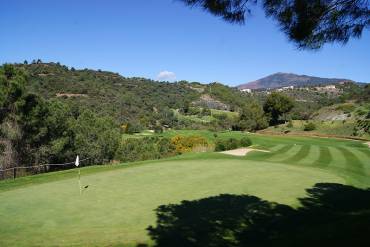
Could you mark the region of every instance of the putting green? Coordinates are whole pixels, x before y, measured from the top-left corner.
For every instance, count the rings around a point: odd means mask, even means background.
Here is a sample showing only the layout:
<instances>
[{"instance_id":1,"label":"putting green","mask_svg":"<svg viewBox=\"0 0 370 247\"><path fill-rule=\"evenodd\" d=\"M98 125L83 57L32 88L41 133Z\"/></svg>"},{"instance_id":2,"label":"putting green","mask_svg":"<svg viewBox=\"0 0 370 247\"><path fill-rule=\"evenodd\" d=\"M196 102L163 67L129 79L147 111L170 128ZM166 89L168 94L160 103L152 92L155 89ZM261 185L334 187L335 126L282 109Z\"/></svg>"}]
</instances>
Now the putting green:
<instances>
[{"instance_id":1,"label":"putting green","mask_svg":"<svg viewBox=\"0 0 370 247\"><path fill-rule=\"evenodd\" d=\"M295 204L295 198L304 195L304 189L311 186L320 181L345 182L340 178L327 172L308 168L292 167L276 164L272 166L268 163L240 160L217 159L211 160L165 161L124 169L99 173L83 177L83 184L88 184L90 188L80 197L76 179L71 179L30 186L0 193L1 206L0 211L0 237L1 246L30 245L105 245L121 243L134 243L147 241L145 228L156 221L153 210L159 205L179 202L185 199L197 199L222 193L245 194L253 194L266 199L284 203Z\"/></svg>"},{"instance_id":2,"label":"putting green","mask_svg":"<svg viewBox=\"0 0 370 247\"><path fill-rule=\"evenodd\" d=\"M235 194L251 194L270 201L293 205L298 205L297 197L305 197L305 190L320 182L334 182L366 187L370 185L369 174L370 174L369 149L357 142L300 138L274 138L255 136L252 142L272 152L251 152L245 157L235 157L219 153L190 154L166 160L144 162L140 164L131 166L93 167L82 169L82 183L89 186L80 197L79 193L76 170L19 179L14 182L0 182L0 246L101 246L126 244L147 243L149 239L145 229L155 223L155 209L160 205L207 197L224 193Z\"/></svg>"}]
</instances>

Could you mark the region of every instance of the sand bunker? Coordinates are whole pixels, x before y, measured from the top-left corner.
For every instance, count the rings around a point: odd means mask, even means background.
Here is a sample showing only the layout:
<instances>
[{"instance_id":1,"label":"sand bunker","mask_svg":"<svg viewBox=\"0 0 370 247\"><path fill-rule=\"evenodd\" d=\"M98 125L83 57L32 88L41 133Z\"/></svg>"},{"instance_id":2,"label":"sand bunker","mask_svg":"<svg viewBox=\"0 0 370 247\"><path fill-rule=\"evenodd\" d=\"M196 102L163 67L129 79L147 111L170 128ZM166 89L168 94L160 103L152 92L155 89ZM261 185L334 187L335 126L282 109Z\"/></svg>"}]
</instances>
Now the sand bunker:
<instances>
[{"instance_id":1,"label":"sand bunker","mask_svg":"<svg viewBox=\"0 0 370 247\"><path fill-rule=\"evenodd\" d=\"M230 155L239 156L244 156L248 153L252 151L259 151L264 152L268 152L270 151L256 149L250 148L238 148L238 149L223 151L219 153L221 153Z\"/></svg>"}]
</instances>

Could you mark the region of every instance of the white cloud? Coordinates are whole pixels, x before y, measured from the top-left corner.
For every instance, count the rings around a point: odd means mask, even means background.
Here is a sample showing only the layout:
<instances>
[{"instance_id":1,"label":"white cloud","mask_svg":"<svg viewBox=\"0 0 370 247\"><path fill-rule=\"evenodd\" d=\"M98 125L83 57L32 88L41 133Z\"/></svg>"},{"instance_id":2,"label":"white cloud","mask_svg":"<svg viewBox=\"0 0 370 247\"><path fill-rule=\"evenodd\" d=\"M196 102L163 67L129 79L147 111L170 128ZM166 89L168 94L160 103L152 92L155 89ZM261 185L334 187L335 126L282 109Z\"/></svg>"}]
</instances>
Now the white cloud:
<instances>
[{"instance_id":1,"label":"white cloud","mask_svg":"<svg viewBox=\"0 0 370 247\"><path fill-rule=\"evenodd\" d=\"M157 76L157 80L162 81L175 81L176 79L176 74L174 72L166 71L161 71Z\"/></svg>"}]
</instances>

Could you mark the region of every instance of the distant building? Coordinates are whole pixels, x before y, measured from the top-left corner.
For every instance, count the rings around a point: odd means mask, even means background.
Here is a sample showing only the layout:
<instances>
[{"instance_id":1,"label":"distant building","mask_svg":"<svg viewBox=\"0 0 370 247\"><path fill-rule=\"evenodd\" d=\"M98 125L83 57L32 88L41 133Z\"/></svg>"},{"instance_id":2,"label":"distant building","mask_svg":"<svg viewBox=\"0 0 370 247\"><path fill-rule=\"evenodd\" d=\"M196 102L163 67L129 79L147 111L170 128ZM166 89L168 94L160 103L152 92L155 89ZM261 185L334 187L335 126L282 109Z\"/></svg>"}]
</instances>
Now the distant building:
<instances>
[{"instance_id":1,"label":"distant building","mask_svg":"<svg viewBox=\"0 0 370 247\"><path fill-rule=\"evenodd\" d=\"M276 91L280 92L289 90L293 90L294 88L294 86L285 86L287 87L278 88Z\"/></svg>"},{"instance_id":2,"label":"distant building","mask_svg":"<svg viewBox=\"0 0 370 247\"><path fill-rule=\"evenodd\" d=\"M329 85L325 86L325 89L336 89L336 86L334 85Z\"/></svg>"},{"instance_id":3,"label":"distant building","mask_svg":"<svg viewBox=\"0 0 370 247\"><path fill-rule=\"evenodd\" d=\"M240 91L248 93L251 93L253 91L250 89L241 89Z\"/></svg>"},{"instance_id":4,"label":"distant building","mask_svg":"<svg viewBox=\"0 0 370 247\"><path fill-rule=\"evenodd\" d=\"M325 92L333 92L337 91L336 86L334 85L327 85L325 86L318 87L314 88L318 91Z\"/></svg>"}]
</instances>

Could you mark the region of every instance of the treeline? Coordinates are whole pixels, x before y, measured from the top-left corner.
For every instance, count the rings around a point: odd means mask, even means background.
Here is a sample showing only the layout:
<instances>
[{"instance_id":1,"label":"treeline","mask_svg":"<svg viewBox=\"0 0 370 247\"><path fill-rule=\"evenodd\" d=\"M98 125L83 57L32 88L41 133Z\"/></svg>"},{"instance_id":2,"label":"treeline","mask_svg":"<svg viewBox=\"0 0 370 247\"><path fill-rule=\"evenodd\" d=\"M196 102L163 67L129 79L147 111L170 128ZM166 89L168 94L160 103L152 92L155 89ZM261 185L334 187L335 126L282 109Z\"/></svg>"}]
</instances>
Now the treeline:
<instances>
[{"instance_id":1,"label":"treeline","mask_svg":"<svg viewBox=\"0 0 370 247\"><path fill-rule=\"evenodd\" d=\"M177 109L193 101L199 97L199 93L191 88L185 83L171 83L154 81L149 79L141 78L127 78L115 73L98 70L97 71L88 69L79 70L55 63L34 63L32 64L17 64L16 66L25 70L28 76L27 91L38 94L47 99L57 98L64 103L72 106L75 105L83 106L97 114L103 116L112 116L119 124L127 124L128 122L148 128L152 128L156 125L158 121L173 121L169 113L171 109ZM177 125L174 121L172 124Z\"/></svg>"},{"instance_id":2,"label":"treeline","mask_svg":"<svg viewBox=\"0 0 370 247\"><path fill-rule=\"evenodd\" d=\"M99 163L113 159L119 142L120 134L120 128L112 117L100 116L90 110L80 106L66 104L59 100L54 99L46 100L39 96L26 90L27 75L24 69L15 67L7 64L0 68L0 155L2 168L12 167L21 165L25 166L29 166L47 163L62 163L73 160L77 154L84 158L89 158L88 163L93 164Z\"/></svg>"}]
</instances>

